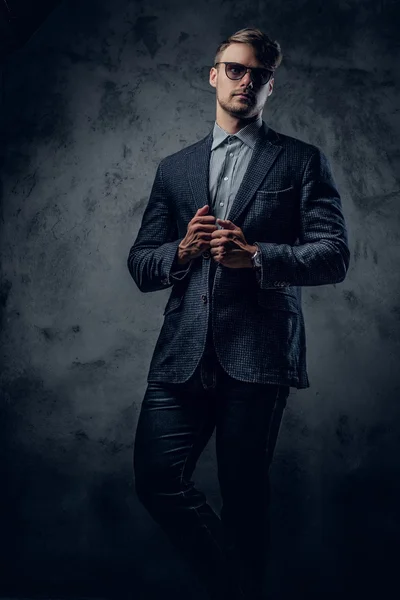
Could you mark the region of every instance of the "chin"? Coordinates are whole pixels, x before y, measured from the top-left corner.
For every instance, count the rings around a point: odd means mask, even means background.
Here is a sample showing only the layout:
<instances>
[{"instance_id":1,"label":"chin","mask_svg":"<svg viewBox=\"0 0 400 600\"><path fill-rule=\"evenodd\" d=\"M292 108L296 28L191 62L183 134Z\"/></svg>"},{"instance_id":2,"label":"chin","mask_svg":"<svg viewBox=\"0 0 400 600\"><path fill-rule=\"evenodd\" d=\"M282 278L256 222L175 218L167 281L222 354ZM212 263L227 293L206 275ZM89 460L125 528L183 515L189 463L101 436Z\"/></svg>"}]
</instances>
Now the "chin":
<instances>
[{"instance_id":1,"label":"chin","mask_svg":"<svg viewBox=\"0 0 400 600\"><path fill-rule=\"evenodd\" d=\"M250 117L254 116L254 112L253 107L248 107L244 106L242 107L232 106L229 110L230 113L234 116L245 118L246 117L250 118Z\"/></svg>"},{"instance_id":2,"label":"chin","mask_svg":"<svg viewBox=\"0 0 400 600\"><path fill-rule=\"evenodd\" d=\"M227 113L236 118L244 119L253 117L256 113L255 106L240 101L233 98L227 101L222 101L218 99L219 106Z\"/></svg>"}]
</instances>

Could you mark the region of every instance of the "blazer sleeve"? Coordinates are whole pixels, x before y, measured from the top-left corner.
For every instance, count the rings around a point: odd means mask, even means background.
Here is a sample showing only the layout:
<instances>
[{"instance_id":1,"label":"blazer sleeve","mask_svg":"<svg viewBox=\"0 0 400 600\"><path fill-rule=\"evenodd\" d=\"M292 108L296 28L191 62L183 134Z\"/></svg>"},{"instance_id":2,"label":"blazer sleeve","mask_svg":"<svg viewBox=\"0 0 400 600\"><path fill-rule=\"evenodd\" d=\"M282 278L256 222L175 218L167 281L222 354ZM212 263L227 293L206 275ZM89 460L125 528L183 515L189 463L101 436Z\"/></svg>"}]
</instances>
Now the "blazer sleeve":
<instances>
[{"instance_id":1,"label":"blazer sleeve","mask_svg":"<svg viewBox=\"0 0 400 600\"><path fill-rule=\"evenodd\" d=\"M282 282L286 285L299 286L313 286L337 283L343 281L349 266L350 256L347 231L342 209L340 196L335 184L327 158L319 149L315 149L306 164L302 178L300 192L298 245L293 245L261 242L255 241L261 250L261 270L258 280L260 288L270 288Z\"/></svg>"},{"instance_id":2,"label":"blazer sleeve","mask_svg":"<svg viewBox=\"0 0 400 600\"><path fill-rule=\"evenodd\" d=\"M183 268L179 265L176 262L176 265L173 265L170 274L170 278L175 281L180 281L185 278L188 273L190 272L193 262L192 260Z\"/></svg>"},{"instance_id":3,"label":"blazer sleeve","mask_svg":"<svg viewBox=\"0 0 400 600\"><path fill-rule=\"evenodd\" d=\"M164 185L161 162L156 173L149 200L143 215L141 225L135 241L129 252L127 264L130 273L141 292L150 292L165 289L173 285L174 281L188 276L191 270L191 264L185 269L176 265L175 260L178 246L182 238L178 238L175 216Z\"/></svg>"}]
</instances>

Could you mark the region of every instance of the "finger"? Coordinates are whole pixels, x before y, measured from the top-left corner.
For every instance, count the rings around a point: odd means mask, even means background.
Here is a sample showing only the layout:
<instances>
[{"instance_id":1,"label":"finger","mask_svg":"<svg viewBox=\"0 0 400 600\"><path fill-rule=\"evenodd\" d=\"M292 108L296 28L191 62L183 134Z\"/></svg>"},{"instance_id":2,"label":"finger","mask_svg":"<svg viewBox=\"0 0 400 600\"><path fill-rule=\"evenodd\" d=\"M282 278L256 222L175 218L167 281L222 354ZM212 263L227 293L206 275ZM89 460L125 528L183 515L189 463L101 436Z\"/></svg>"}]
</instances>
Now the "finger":
<instances>
[{"instance_id":1,"label":"finger","mask_svg":"<svg viewBox=\"0 0 400 600\"><path fill-rule=\"evenodd\" d=\"M218 224L223 226L223 228L233 230L231 229L236 229L236 225L232 222L229 220L217 219L217 222Z\"/></svg>"},{"instance_id":2,"label":"finger","mask_svg":"<svg viewBox=\"0 0 400 600\"><path fill-rule=\"evenodd\" d=\"M214 236L224 236L230 239L234 239L240 235L240 231L235 227L235 229L233 230L225 228L216 229L214 232Z\"/></svg>"},{"instance_id":3,"label":"finger","mask_svg":"<svg viewBox=\"0 0 400 600\"><path fill-rule=\"evenodd\" d=\"M212 233L211 236L211 238L210 245L214 247L221 246L223 246L226 242L227 241L223 239L225 238L218 237L214 237Z\"/></svg>"},{"instance_id":4,"label":"finger","mask_svg":"<svg viewBox=\"0 0 400 600\"><path fill-rule=\"evenodd\" d=\"M195 217L195 218L191 220L190 225L193 226L197 224L207 224L215 226L215 228L217 227L215 223L215 218L211 216L206 216L202 217Z\"/></svg>"},{"instance_id":5,"label":"finger","mask_svg":"<svg viewBox=\"0 0 400 600\"><path fill-rule=\"evenodd\" d=\"M216 225L214 223L210 222L204 222L194 221L196 222L192 222L191 226L194 231L200 230L203 229L213 231L217 229Z\"/></svg>"},{"instance_id":6,"label":"finger","mask_svg":"<svg viewBox=\"0 0 400 600\"><path fill-rule=\"evenodd\" d=\"M204 219L208 218L203 216L203 220L199 221L194 221L196 222L192 223L193 229L209 229L214 231L218 228L217 227L212 221L205 221Z\"/></svg>"},{"instance_id":7,"label":"finger","mask_svg":"<svg viewBox=\"0 0 400 600\"><path fill-rule=\"evenodd\" d=\"M217 240L218 244L224 244L233 243L235 240L235 238L231 236L230 232L228 232L225 230L216 230L211 233L211 236L212 240Z\"/></svg>"},{"instance_id":8,"label":"finger","mask_svg":"<svg viewBox=\"0 0 400 600\"><path fill-rule=\"evenodd\" d=\"M224 230L220 229L215 229L212 233L213 238L221 237L221 236L225 235Z\"/></svg>"},{"instance_id":9,"label":"finger","mask_svg":"<svg viewBox=\"0 0 400 600\"><path fill-rule=\"evenodd\" d=\"M196 215L202 215L206 214L209 210L210 206L207 204L197 210Z\"/></svg>"}]
</instances>

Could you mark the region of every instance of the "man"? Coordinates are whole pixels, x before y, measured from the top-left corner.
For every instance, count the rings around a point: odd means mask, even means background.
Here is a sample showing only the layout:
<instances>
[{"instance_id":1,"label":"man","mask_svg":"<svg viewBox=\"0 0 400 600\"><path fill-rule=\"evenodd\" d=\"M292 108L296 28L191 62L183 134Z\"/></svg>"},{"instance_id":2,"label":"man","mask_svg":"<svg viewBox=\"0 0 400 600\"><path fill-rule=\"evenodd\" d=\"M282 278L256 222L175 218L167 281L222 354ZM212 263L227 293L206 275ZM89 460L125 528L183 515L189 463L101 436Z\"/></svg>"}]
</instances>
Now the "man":
<instances>
[{"instance_id":1,"label":"man","mask_svg":"<svg viewBox=\"0 0 400 600\"><path fill-rule=\"evenodd\" d=\"M129 271L141 291L149 292L173 287L164 312L164 321L154 352L136 434L134 455L136 490L140 500L185 556L206 586L210 598L262 598L268 538L268 469L290 387L308 388L305 333L301 304L301 287L336 283L344 280L349 264L347 233L339 196L326 157L317 147L278 133L261 120L263 107L273 90L275 72L282 59L280 45L257 29L245 28L220 45L208 80L216 90L216 122L212 132L199 142L161 161L136 241L129 252ZM197 461L215 428L219 485L223 504L220 517L214 512L191 479Z\"/></svg>"}]
</instances>

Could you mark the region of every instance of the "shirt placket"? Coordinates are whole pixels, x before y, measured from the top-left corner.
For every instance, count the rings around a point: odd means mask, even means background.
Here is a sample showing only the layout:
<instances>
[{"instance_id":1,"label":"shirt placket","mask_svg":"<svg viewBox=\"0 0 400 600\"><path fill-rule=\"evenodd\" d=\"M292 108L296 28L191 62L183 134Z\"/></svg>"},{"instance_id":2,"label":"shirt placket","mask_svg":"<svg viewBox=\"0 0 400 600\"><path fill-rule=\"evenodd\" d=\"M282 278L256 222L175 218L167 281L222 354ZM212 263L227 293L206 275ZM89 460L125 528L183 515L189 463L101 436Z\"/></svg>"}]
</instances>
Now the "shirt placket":
<instances>
[{"instance_id":1,"label":"shirt placket","mask_svg":"<svg viewBox=\"0 0 400 600\"><path fill-rule=\"evenodd\" d=\"M226 147L225 156L218 188L217 200L218 204L217 208L222 219L226 219L230 208L234 186L234 180L235 170L242 143L238 138L232 137L228 137Z\"/></svg>"}]
</instances>

